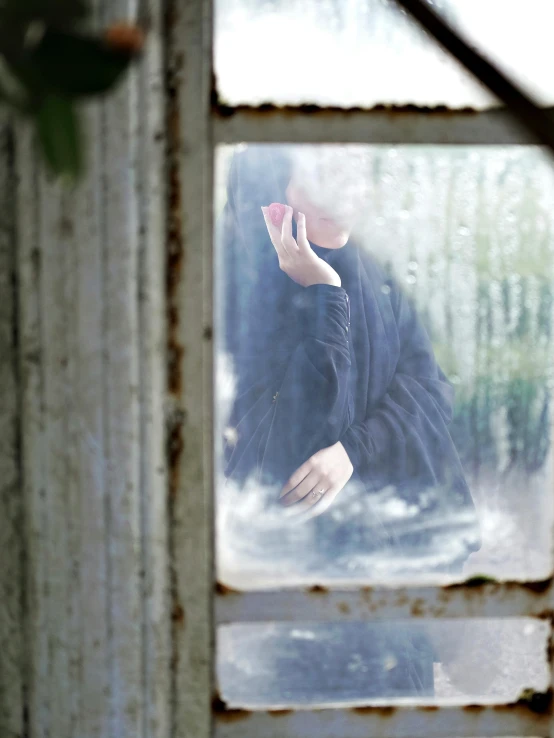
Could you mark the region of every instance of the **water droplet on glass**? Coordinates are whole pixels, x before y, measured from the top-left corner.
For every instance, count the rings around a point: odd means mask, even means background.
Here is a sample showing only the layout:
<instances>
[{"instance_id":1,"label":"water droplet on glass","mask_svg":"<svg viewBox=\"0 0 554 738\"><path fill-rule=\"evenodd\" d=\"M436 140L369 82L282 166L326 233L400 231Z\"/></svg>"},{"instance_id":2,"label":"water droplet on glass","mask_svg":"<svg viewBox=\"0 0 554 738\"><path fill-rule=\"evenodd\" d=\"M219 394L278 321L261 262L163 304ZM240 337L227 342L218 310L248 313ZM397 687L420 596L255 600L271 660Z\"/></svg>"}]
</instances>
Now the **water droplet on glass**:
<instances>
[{"instance_id":1,"label":"water droplet on glass","mask_svg":"<svg viewBox=\"0 0 554 738\"><path fill-rule=\"evenodd\" d=\"M396 158L398 154L397 150L395 149L390 149L388 152L389 159L390 158Z\"/></svg>"},{"instance_id":2,"label":"water droplet on glass","mask_svg":"<svg viewBox=\"0 0 554 738\"><path fill-rule=\"evenodd\" d=\"M418 267L418 263L414 261L410 261L408 265L408 270L411 271L417 271Z\"/></svg>"},{"instance_id":3,"label":"water droplet on glass","mask_svg":"<svg viewBox=\"0 0 554 738\"><path fill-rule=\"evenodd\" d=\"M470 229L466 226L460 226L458 229L458 234L462 236L468 236L470 233Z\"/></svg>"},{"instance_id":4,"label":"water droplet on glass","mask_svg":"<svg viewBox=\"0 0 554 738\"><path fill-rule=\"evenodd\" d=\"M452 375L450 378L450 380L453 385L457 385L461 383L461 380L459 376L457 375Z\"/></svg>"},{"instance_id":5,"label":"water droplet on glass","mask_svg":"<svg viewBox=\"0 0 554 738\"><path fill-rule=\"evenodd\" d=\"M415 284L416 282L416 278L414 275L410 274L411 275L407 275L406 280L407 283L410 284Z\"/></svg>"},{"instance_id":6,"label":"water droplet on glass","mask_svg":"<svg viewBox=\"0 0 554 738\"><path fill-rule=\"evenodd\" d=\"M410 215L409 211L404 209L400 211L399 215L402 220L406 220L409 219Z\"/></svg>"},{"instance_id":7,"label":"water droplet on glass","mask_svg":"<svg viewBox=\"0 0 554 738\"><path fill-rule=\"evenodd\" d=\"M386 295L390 294L391 289L390 289L389 285L385 284L383 284L381 288L381 292Z\"/></svg>"}]
</instances>

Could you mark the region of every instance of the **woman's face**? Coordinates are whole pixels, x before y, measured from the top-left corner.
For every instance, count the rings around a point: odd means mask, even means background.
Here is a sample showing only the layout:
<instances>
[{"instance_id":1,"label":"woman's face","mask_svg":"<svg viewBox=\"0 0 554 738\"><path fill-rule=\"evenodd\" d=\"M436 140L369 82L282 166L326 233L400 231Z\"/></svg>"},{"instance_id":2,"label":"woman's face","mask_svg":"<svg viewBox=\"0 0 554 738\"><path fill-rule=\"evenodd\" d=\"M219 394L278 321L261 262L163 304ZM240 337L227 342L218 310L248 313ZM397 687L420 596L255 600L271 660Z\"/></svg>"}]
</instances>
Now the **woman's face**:
<instances>
[{"instance_id":1,"label":"woman's face","mask_svg":"<svg viewBox=\"0 0 554 738\"><path fill-rule=\"evenodd\" d=\"M294 218L300 212L305 214L308 241L325 248L336 249L343 247L347 242L360 212L362 201L360 187L355 187L348 172L337 166L337 162L326 162L324 158L317 157L314 164L308 165L304 162L294 167L286 192L287 203L294 209Z\"/></svg>"}]
</instances>

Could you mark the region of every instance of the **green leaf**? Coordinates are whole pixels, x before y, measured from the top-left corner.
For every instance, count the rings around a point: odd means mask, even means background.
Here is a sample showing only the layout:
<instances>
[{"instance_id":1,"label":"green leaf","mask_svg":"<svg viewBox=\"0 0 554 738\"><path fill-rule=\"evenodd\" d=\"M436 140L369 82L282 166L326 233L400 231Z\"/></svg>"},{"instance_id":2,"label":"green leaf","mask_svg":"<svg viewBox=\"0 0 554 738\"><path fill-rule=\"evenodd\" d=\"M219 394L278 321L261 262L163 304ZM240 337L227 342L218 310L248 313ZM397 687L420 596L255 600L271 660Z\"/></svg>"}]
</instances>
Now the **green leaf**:
<instances>
[{"instance_id":1,"label":"green leaf","mask_svg":"<svg viewBox=\"0 0 554 738\"><path fill-rule=\"evenodd\" d=\"M65 175L73 179L78 177L82 168L82 153L79 123L72 102L65 98L55 94L49 94L44 99L36 114L36 124L42 152L52 172L56 175Z\"/></svg>"},{"instance_id":2,"label":"green leaf","mask_svg":"<svg viewBox=\"0 0 554 738\"><path fill-rule=\"evenodd\" d=\"M29 58L29 63L40 77L45 86L54 89L68 97L75 97L95 95L106 92L118 81L129 65L132 55L111 49L99 38L50 30L46 32L38 46L34 49Z\"/></svg>"}]
</instances>

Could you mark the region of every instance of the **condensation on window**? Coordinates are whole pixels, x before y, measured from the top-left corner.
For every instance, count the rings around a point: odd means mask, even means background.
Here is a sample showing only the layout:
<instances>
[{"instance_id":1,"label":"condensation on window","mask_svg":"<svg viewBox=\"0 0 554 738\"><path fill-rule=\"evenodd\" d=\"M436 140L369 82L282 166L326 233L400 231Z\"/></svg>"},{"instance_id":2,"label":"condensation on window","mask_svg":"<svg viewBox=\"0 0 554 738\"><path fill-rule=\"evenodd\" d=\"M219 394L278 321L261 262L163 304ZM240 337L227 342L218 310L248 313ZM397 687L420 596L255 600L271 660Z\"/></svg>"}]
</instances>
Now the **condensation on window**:
<instances>
[{"instance_id":1,"label":"condensation on window","mask_svg":"<svg viewBox=\"0 0 554 738\"><path fill-rule=\"evenodd\" d=\"M311 0L300 3L289 0L220 0L216 4L214 51L218 92L231 105L270 102L277 104L309 103L344 106L371 106L379 103L400 105L410 103L427 106L446 105L452 108L474 107L483 108L496 104L493 98L402 11L389 0ZM498 0L428 0L432 5L457 27L490 58L545 104L554 102L554 86L551 73L554 53L549 34L554 18L554 9L548 0L530 0L523 6Z\"/></svg>"},{"instance_id":2,"label":"condensation on window","mask_svg":"<svg viewBox=\"0 0 554 738\"><path fill-rule=\"evenodd\" d=\"M217 578L239 588L332 582L411 582L484 574L500 578L543 578L551 570L552 486L552 429L551 414L554 290L554 176L549 162L535 147L327 147L222 147L218 152L216 185L217 441ZM347 245L328 261L342 271L344 287L302 288L278 268L278 257L267 232L260 206L282 198L283 160L291 161L311 188L313 202L332 219L339 220L343 201L357 202L359 215ZM303 521L280 504L279 466L337 436L356 458L357 469L323 514ZM229 457L240 472L239 458L250 461L238 476L229 473ZM340 290L350 291L349 317ZM357 293L355 279L366 280L365 292ZM341 396L343 380L351 384ZM337 406L328 399L337 392Z\"/></svg>"},{"instance_id":3,"label":"condensation on window","mask_svg":"<svg viewBox=\"0 0 554 738\"><path fill-rule=\"evenodd\" d=\"M443 704L463 704L471 700L493 704L517 701L524 690L547 691L549 679L545 656L549 624L524 618L511 620L455 620L447 622L413 621L379 623L317 624L309 623L224 626L219 628L217 674L220 693L228 706L247 708L322 705L389 704L404 700Z\"/></svg>"}]
</instances>

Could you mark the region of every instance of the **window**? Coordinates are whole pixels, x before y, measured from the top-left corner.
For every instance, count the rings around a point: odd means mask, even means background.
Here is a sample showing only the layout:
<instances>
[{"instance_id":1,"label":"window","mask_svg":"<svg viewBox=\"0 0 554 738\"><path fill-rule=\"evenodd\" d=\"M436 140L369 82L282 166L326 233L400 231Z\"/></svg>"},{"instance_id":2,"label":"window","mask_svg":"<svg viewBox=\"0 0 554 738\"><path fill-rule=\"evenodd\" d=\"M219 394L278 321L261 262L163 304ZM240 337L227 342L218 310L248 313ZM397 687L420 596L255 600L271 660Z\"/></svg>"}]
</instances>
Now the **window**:
<instances>
[{"instance_id":1,"label":"window","mask_svg":"<svg viewBox=\"0 0 554 738\"><path fill-rule=\"evenodd\" d=\"M319 582L322 573L303 572L297 587L264 589L270 565L261 568L260 586L253 586L252 570L244 587L244 558L236 569L237 580L226 574L217 587L215 616L219 629L219 671L228 686L213 702L215 735L381 735L529 735L546 731L549 719L548 675L540 655L550 637L545 619L550 604L549 508L528 525L539 555L520 562L517 577L534 579L531 585L487 581L481 574L501 579L513 579L513 566L507 574L502 558L472 572L478 577L466 586L438 586L438 578L412 576L411 587L394 588L390 575L369 583ZM266 142L382 144L371 151L380 201L369 219L374 230L383 229L378 239L386 246L392 235L407 245L392 268L403 281L403 289L418 299L420 285L424 299L419 310L434 336L434 349L454 386L472 386L477 393L469 402L473 412L502 416L479 426L478 439L462 430L467 418L463 404L457 407L460 438L472 439L473 450L464 449L471 463L477 452L499 454L496 442L484 438L489 430L512 427L522 430L516 416L525 405L539 426L550 387L547 339L543 365L533 340L533 366L524 368L525 340L515 350L507 330L496 347L495 325L517 323L529 309L526 331L541 330L541 265L524 274L518 255L522 242L513 224L528 227L543 244L548 242L550 170L537 149L504 147L525 140L487 110L480 114L440 119L421 111L402 119L378 111L316 118L303 110L281 113L215 106L210 121L197 121L197 127L183 131L184 140L196 144L186 155L183 188L188 237L201 235L204 253L191 254L188 305L202 294L208 307L211 299L194 280L211 271L212 214L208 206L215 184L216 202L225 170L225 150L219 148L215 182L211 180L212 155L217 145ZM330 677L330 692L300 696L270 683L275 671L253 700L244 674L259 689L261 682L251 664L257 662L263 674L264 643L280 638L310 647L314 640L360 643L371 630L373 619L389 622L396 618L420 624L432 619L458 618L453 628L481 625L485 643L494 618L506 618L518 645L533 663L521 682L483 702L510 702L512 706L423 710L404 704L402 709L370 707L373 699ZM211 671L205 664L205 646L211 643L205 619L211 561L205 556L207 523L212 513L209 496L187 502L191 518L181 527L189 539L178 546L200 581L186 593L186 616L192 619L183 654L184 669L203 665L198 686L183 696L183 714L198 718L204 700L194 701L208 685ZM504 363L503 381L538 380L532 403L524 401L521 389L507 390L505 405L499 399L502 389L489 387L498 365ZM344 673L362 675L370 668L353 645L345 656ZM217 349L224 312L216 284L215 340ZM435 245L418 242L410 225L416 218ZM209 364L193 343L188 369ZM444 143L488 145L480 150L435 148ZM483 246L483 220L490 220L492 248ZM506 534L505 521L492 520L490 534ZM450 296L433 290L433 282L452 285ZM430 224L438 220L447 225L441 240ZM527 442L514 441L519 466ZM549 480L541 480L538 495L545 503ZM226 102L245 102L239 94L223 92ZM238 541L248 553L249 542L239 527ZM261 100L259 93L248 93L247 104ZM186 453L191 462L199 446L191 445ZM202 413L200 400L189 403L194 412ZM224 657L224 650L238 654L234 662ZM527 438L531 457L539 446ZM320 670L334 669L322 656ZM462 339L451 342L453 325ZM472 267L467 264L467 241L471 251ZM210 308L205 307L204 319L209 326ZM478 266L488 278L481 285ZM332 695L340 692L339 704L333 704ZM194 487L195 476L192 471L188 482ZM530 638L534 647L521 645ZM481 482L487 493L489 480ZM221 545L234 543L220 538Z\"/></svg>"}]
</instances>

